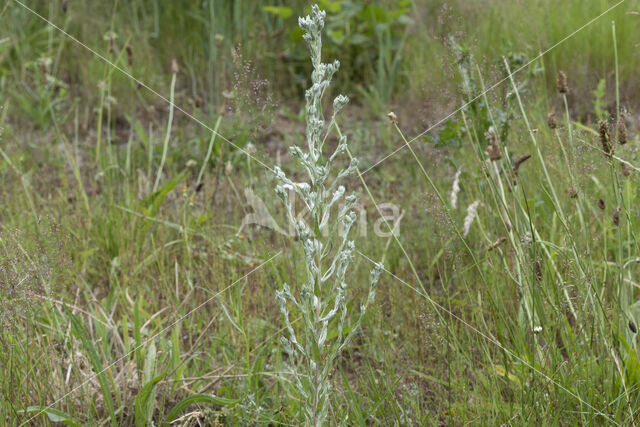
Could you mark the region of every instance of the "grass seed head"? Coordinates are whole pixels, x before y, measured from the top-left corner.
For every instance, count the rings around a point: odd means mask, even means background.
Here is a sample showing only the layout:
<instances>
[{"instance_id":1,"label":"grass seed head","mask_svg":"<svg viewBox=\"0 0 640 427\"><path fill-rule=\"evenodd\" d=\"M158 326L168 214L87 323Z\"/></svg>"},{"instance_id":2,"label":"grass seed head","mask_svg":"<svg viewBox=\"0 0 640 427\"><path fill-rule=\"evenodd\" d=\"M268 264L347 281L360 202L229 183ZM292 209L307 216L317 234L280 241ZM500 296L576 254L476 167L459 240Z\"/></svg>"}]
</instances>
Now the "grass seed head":
<instances>
[{"instance_id":1,"label":"grass seed head","mask_svg":"<svg viewBox=\"0 0 640 427\"><path fill-rule=\"evenodd\" d=\"M550 129L556 129L558 125L556 114L554 109L553 109L548 113L547 118L547 123Z\"/></svg>"},{"instance_id":2,"label":"grass seed head","mask_svg":"<svg viewBox=\"0 0 640 427\"><path fill-rule=\"evenodd\" d=\"M618 120L616 128L617 132L617 136L618 142L619 144L623 145L627 143L627 129L625 121L623 116L621 116Z\"/></svg>"},{"instance_id":3,"label":"grass seed head","mask_svg":"<svg viewBox=\"0 0 640 427\"><path fill-rule=\"evenodd\" d=\"M608 122L605 120L600 120L599 125L599 130L598 128L600 139L601 144L604 152L609 155L613 154L613 147L611 143L610 133L609 128Z\"/></svg>"},{"instance_id":4,"label":"grass seed head","mask_svg":"<svg viewBox=\"0 0 640 427\"><path fill-rule=\"evenodd\" d=\"M605 201L603 199L599 199L597 203L598 207L602 210L604 210L606 206Z\"/></svg>"},{"instance_id":5,"label":"grass seed head","mask_svg":"<svg viewBox=\"0 0 640 427\"><path fill-rule=\"evenodd\" d=\"M488 246L487 251L491 251L497 248L503 243L508 240L507 239L506 237L501 237L495 241L490 245Z\"/></svg>"},{"instance_id":6,"label":"grass seed head","mask_svg":"<svg viewBox=\"0 0 640 427\"><path fill-rule=\"evenodd\" d=\"M172 58L170 68L171 73L174 74L178 74L179 72L179 67L176 59L174 58Z\"/></svg>"},{"instance_id":7,"label":"grass seed head","mask_svg":"<svg viewBox=\"0 0 640 427\"><path fill-rule=\"evenodd\" d=\"M559 93L564 94L568 93L568 87L567 76L565 72L563 71L558 71L557 80L557 89Z\"/></svg>"},{"instance_id":8,"label":"grass seed head","mask_svg":"<svg viewBox=\"0 0 640 427\"><path fill-rule=\"evenodd\" d=\"M635 334L637 333L637 328L633 320L630 319L628 323L628 326L631 332Z\"/></svg>"},{"instance_id":9,"label":"grass seed head","mask_svg":"<svg viewBox=\"0 0 640 427\"><path fill-rule=\"evenodd\" d=\"M398 123L398 121L397 117L395 113L391 111L391 112L388 113L387 116L391 122L391 123L396 124Z\"/></svg>"},{"instance_id":10,"label":"grass seed head","mask_svg":"<svg viewBox=\"0 0 640 427\"><path fill-rule=\"evenodd\" d=\"M478 215L478 207L481 201L477 200L468 206L467 210L467 214L464 221L463 232L463 237L467 236L470 230L470 228L474 220Z\"/></svg>"},{"instance_id":11,"label":"grass seed head","mask_svg":"<svg viewBox=\"0 0 640 427\"><path fill-rule=\"evenodd\" d=\"M531 158L531 154L526 154L516 159L514 163L513 170L516 175L517 175L519 169L522 164L526 161Z\"/></svg>"},{"instance_id":12,"label":"grass seed head","mask_svg":"<svg viewBox=\"0 0 640 427\"><path fill-rule=\"evenodd\" d=\"M452 192L451 190L450 200L452 209L455 209L457 207L457 203L458 195L460 191L459 179L462 172L462 169L460 169L456 172L452 186Z\"/></svg>"},{"instance_id":13,"label":"grass seed head","mask_svg":"<svg viewBox=\"0 0 640 427\"><path fill-rule=\"evenodd\" d=\"M615 226L619 226L619 216L621 208L619 206L613 211L612 216L612 220Z\"/></svg>"},{"instance_id":14,"label":"grass seed head","mask_svg":"<svg viewBox=\"0 0 640 427\"><path fill-rule=\"evenodd\" d=\"M571 186L568 191L569 195L570 198L573 199L577 198L578 194L578 193L577 189L573 186Z\"/></svg>"},{"instance_id":15,"label":"grass seed head","mask_svg":"<svg viewBox=\"0 0 640 427\"><path fill-rule=\"evenodd\" d=\"M490 127L485 136L489 140L489 145L487 148L487 154L491 161L495 161L500 160L502 156L497 135L493 127Z\"/></svg>"},{"instance_id":16,"label":"grass seed head","mask_svg":"<svg viewBox=\"0 0 640 427\"><path fill-rule=\"evenodd\" d=\"M540 259L539 258L535 261L534 266L534 271L536 278L537 281L542 281L543 279L542 264Z\"/></svg>"},{"instance_id":17,"label":"grass seed head","mask_svg":"<svg viewBox=\"0 0 640 427\"><path fill-rule=\"evenodd\" d=\"M127 44L126 49L128 61L129 66L133 66L133 51L131 46Z\"/></svg>"}]
</instances>

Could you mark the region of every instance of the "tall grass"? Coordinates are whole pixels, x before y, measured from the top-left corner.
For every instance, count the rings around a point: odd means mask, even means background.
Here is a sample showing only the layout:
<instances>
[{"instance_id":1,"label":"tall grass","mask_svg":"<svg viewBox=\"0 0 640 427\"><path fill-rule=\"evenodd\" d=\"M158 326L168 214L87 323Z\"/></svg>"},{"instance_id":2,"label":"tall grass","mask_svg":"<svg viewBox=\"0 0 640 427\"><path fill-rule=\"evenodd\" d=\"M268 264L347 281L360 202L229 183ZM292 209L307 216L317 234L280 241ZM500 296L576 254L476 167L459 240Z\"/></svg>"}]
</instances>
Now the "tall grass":
<instances>
[{"instance_id":1,"label":"tall grass","mask_svg":"<svg viewBox=\"0 0 640 427\"><path fill-rule=\"evenodd\" d=\"M12 2L1 8L0 83L2 133L0 155L0 423L148 425L339 423L396 425L483 424L635 425L640 407L640 363L637 355L639 243L636 95L632 76L637 64L634 35L636 1L628 0L515 75L516 66L567 35L616 2L531 1L524 15L519 1L449 2L450 11L441 15L441 2L411 2L406 39L396 40L380 27L380 50L362 56L364 64L349 63L356 48L335 43L354 22L328 11L325 50L339 54L345 71L364 66L361 82L336 74L331 87L320 58L318 10L305 22L314 46L311 66L295 56L303 40L293 30L295 18L270 14L257 2L60 2L32 4L49 19L171 99L234 143L288 172L264 175L250 157L183 117L170 119L172 110ZM287 217L299 228L294 238L241 221L253 213L244 198L245 189L260 197L274 218ZM354 219L340 201L355 202L340 186L362 193L367 236L339 234L335 228ZM272 116L264 105L238 106L239 99L267 78L280 106ZM311 213L300 219L273 197L274 184L285 201L291 189ZM478 94L479 98L423 138L410 138ZM327 122L323 116L333 86L356 101L339 97ZM308 108L299 108L310 69L314 70ZM372 299L371 268L380 275L374 304L358 308ZM386 218L382 202L398 205L400 218ZM388 102L395 103L391 122L378 116ZM304 15L305 4L272 2ZM404 149L370 170L362 172L398 146ZM171 58L182 64L180 74L171 73ZM329 159L337 186L325 176ZM506 83L485 94L485 89L504 77ZM565 73L566 83L555 89L559 70ZM397 4L371 2L388 12ZM282 248L287 256L270 259ZM242 60L232 61L232 47Z\"/></svg>"}]
</instances>

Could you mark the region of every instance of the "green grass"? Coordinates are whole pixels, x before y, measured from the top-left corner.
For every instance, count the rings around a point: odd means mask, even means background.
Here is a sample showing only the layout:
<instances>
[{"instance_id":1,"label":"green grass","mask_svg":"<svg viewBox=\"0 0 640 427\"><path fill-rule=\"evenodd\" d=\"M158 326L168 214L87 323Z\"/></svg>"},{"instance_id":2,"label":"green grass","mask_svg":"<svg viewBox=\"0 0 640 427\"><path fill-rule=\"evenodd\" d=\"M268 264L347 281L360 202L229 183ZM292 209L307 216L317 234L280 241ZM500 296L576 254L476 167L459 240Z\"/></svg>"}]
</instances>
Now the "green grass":
<instances>
[{"instance_id":1,"label":"green grass","mask_svg":"<svg viewBox=\"0 0 640 427\"><path fill-rule=\"evenodd\" d=\"M367 214L366 237L355 234L362 254L354 258L350 300L355 310L366 295L371 260L383 259L386 270L358 333L331 374L334 390L329 416L333 423L371 424L633 424L640 408L640 363L637 354L639 243L637 128L638 19L639 1L628 0L509 79L503 56L512 72L616 3L612 1L450 1L444 13L442 1L416 1L406 4L405 19L393 14L400 2L372 2L382 9L347 18L330 11L331 26L324 58L342 61L335 94L345 91L352 99L339 124L364 174L347 179L346 188L358 191ZM298 175L285 147L303 141L302 93L310 69L296 28L296 16L308 13L306 2L268 2L291 8L291 17L276 16L250 1L157 1L84 2L69 0L66 13L60 1L27 3L52 22L169 99L172 80L171 59L178 61L174 99L192 118L176 110L169 130L169 105L13 1L0 4L0 89L2 132L0 151L0 423L71 424L162 425L183 416L182 424L296 424L300 398L286 393L290 379L280 342L283 324L274 296L283 283L297 284L305 274L298 246L288 237L258 226L239 227L250 208L245 188L260 196L281 227L285 213L274 197L272 173L194 121L198 119L269 166L279 164L291 175ZM608 115L614 141L617 110L616 88L627 118L629 142L605 156L597 131L597 115ZM425 135L415 136L503 78L504 82ZM390 234L381 214L390 212L381 203L394 203L403 214L397 233ZM494 163L485 159L490 125L497 131L502 158ZM467 206L481 202L468 236L462 236ZM555 90L557 70L567 72L570 89L566 97ZM449 203L453 178L462 169L457 207ZM549 129L546 115L554 108L559 128ZM110 30L117 34L112 53L103 37ZM378 161L408 141L412 144L377 166ZM532 156L513 174L514 160L527 153ZM383 116L392 109L399 116L397 128ZM596 108L594 92L604 78L604 89ZM338 43L340 33L363 38ZM469 75L470 92L463 87L463 73ZM634 170L623 175L622 160Z\"/></svg>"}]
</instances>

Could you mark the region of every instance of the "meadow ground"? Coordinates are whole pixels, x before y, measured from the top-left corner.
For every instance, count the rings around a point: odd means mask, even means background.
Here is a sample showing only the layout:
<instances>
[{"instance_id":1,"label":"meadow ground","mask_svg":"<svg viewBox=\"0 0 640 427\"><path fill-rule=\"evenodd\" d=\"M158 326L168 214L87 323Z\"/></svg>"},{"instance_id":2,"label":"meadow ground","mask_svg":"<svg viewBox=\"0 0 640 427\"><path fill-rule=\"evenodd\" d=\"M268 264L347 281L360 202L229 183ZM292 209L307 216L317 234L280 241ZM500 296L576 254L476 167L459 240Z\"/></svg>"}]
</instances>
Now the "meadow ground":
<instances>
[{"instance_id":1,"label":"meadow ground","mask_svg":"<svg viewBox=\"0 0 640 427\"><path fill-rule=\"evenodd\" d=\"M639 141L640 0L454 0L372 1L320 0L327 13L322 59L342 62L324 101L329 112L332 98L342 92L351 99L335 122L360 166L342 184L360 196L351 237L356 243L347 281L344 324L328 322L327 347L352 330L355 335L331 365L328 424L479 425L633 425L640 420L640 360L637 356L640 276ZM310 86L311 64L296 18L311 12L305 1L3 0L0 6L0 425L130 425L301 424L306 400L295 386L297 375L281 338L289 335L275 295L287 283L298 296L309 265L298 234L291 233L282 204L275 195L277 165L296 181L306 178L287 147L305 147L305 89ZM379 261L384 265L375 297L358 326L361 305L367 298L370 269ZM304 334L303 312L291 310L292 329ZM326 153L340 146L338 131L326 138ZM335 163L347 167L344 155Z\"/></svg>"}]
</instances>

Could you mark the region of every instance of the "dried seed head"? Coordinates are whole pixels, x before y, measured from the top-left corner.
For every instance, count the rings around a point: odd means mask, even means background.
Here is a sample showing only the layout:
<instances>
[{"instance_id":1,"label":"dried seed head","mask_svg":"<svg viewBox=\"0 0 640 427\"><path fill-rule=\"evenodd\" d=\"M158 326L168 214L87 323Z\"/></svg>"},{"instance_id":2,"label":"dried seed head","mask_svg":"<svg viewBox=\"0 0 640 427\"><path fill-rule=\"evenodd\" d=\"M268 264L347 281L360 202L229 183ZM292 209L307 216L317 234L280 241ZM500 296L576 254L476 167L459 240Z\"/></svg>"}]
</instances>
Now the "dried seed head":
<instances>
[{"instance_id":1,"label":"dried seed head","mask_svg":"<svg viewBox=\"0 0 640 427\"><path fill-rule=\"evenodd\" d=\"M127 44L126 49L128 60L129 67L133 65L133 51L131 46Z\"/></svg>"},{"instance_id":2,"label":"dried seed head","mask_svg":"<svg viewBox=\"0 0 640 427\"><path fill-rule=\"evenodd\" d=\"M490 245L487 249L487 251L491 251L497 248L498 247L508 239L505 237L501 237L498 239Z\"/></svg>"},{"instance_id":3,"label":"dried seed head","mask_svg":"<svg viewBox=\"0 0 640 427\"><path fill-rule=\"evenodd\" d=\"M524 162L531 158L531 154L528 154L524 155L515 160L513 168L514 173L517 175L519 168Z\"/></svg>"},{"instance_id":4,"label":"dried seed head","mask_svg":"<svg viewBox=\"0 0 640 427\"><path fill-rule=\"evenodd\" d=\"M107 31L103 36L103 40L104 40L108 42L108 49L109 53L113 53L115 50L115 41L118 37L116 33L112 31Z\"/></svg>"},{"instance_id":5,"label":"dried seed head","mask_svg":"<svg viewBox=\"0 0 640 427\"><path fill-rule=\"evenodd\" d=\"M568 91L567 74L563 71L558 71L557 80L557 89L559 93L566 94Z\"/></svg>"},{"instance_id":6,"label":"dried seed head","mask_svg":"<svg viewBox=\"0 0 640 427\"><path fill-rule=\"evenodd\" d=\"M628 164L624 163L621 164L621 169L622 173L625 177L629 177L632 174L633 170Z\"/></svg>"},{"instance_id":7,"label":"dried seed head","mask_svg":"<svg viewBox=\"0 0 640 427\"><path fill-rule=\"evenodd\" d=\"M398 122L398 120L396 114L393 112L389 112L387 115L387 116L392 123L397 124Z\"/></svg>"},{"instance_id":8,"label":"dried seed head","mask_svg":"<svg viewBox=\"0 0 640 427\"><path fill-rule=\"evenodd\" d=\"M485 136L489 142L489 146L487 148L487 154L491 161L496 161L501 159L502 155L499 144L497 136L493 127L490 127Z\"/></svg>"},{"instance_id":9,"label":"dried seed head","mask_svg":"<svg viewBox=\"0 0 640 427\"><path fill-rule=\"evenodd\" d=\"M619 214L621 209L619 205L613 212L612 217L613 222L615 226L618 226L619 224Z\"/></svg>"},{"instance_id":10,"label":"dried seed head","mask_svg":"<svg viewBox=\"0 0 640 427\"><path fill-rule=\"evenodd\" d=\"M556 129L558 125L556 114L554 109L553 109L548 113L547 118L547 122L550 129Z\"/></svg>"},{"instance_id":11,"label":"dried seed head","mask_svg":"<svg viewBox=\"0 0 640 427\"><path fill-rule=\"evenodd\" d=\"M602 199L599 199L597 203L599 208L602 210L604 210L606 206L605 203L606 202Z\"/></svg>"},{"instance_id":12,"label":"dried seed head","mask_svg":"<svg viewBox=\"0 0 640 427\"><path fill-rule=\"evenodd\" d=\"M179 67L176 59L174 58L172 58L171 63L170 70L172 74L178 74L179 70Z\"/></svg>"},{"instance_id":13,"label":"dried seed head","mask_svg":"<svg viewBox=\"0 0 640 427\"><path fill-rule=\"evenodd\" d=\"M610 156L613 152L613 148L610 137L608 121L604 120L600 120L599 125L599 132L601 144L604 152Z\"/></svg>"},{"instance_id":14,"label":"dried seed head","mask_svg":"<svg viewBox=\"0 0 640 427\"><path fill-rule=\"evenodd\" d=\"M571 187L570 187L568 191L569 195L570 198L573 199L577 198L578 194L578 193L577 189L573 186Z\"/></svg>"},{"instance_id":15,"label":"dried seed head","mask_svg":"<svg viewBox=\"0 0 640 427\"><path fill-rule=\"evenodd\" d=\"M636 334L637 332L637 328L634 322L630 319L628 323L628 326L632 333Z\"/></svg>"},{"instance_id":16,"label":"dried seed head","mask_svg":"<svg viewBox=\"0 0 640 427\"><path fill-rule=\"evenodd\" d=\"M623 145L627 143L627 129L625 121L622 115L618 120L616 128L617 132L617 136L618 142L619 144Z\"/></svg>"},{"instance_id":17,"label":"dried seed head","mask_svg":"<svg viewBox=\"0 0 640 427\"><path fill-rule=\"evenodd\" d=\"M68 0L63 0L62 3L62 9L64 13L66 13L68 9Z\"/></svg>"},{"instance_id":18,"label":"dried seed head","mask_svg":"<svg viewBox=\"0 0 640 427\"><path fill-rule=\"evenodd\" d=\"M536 278L538 281L542 281L543 277L542 268L542 264L540 259L537 259L534 264L534 271Z\"/></svg>"}]
</instances>

